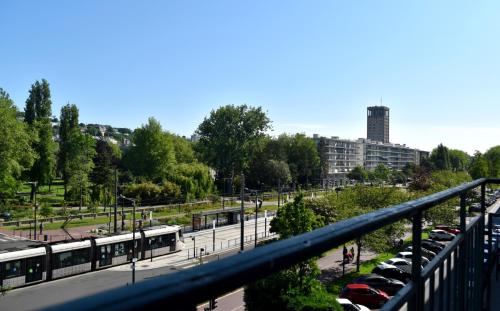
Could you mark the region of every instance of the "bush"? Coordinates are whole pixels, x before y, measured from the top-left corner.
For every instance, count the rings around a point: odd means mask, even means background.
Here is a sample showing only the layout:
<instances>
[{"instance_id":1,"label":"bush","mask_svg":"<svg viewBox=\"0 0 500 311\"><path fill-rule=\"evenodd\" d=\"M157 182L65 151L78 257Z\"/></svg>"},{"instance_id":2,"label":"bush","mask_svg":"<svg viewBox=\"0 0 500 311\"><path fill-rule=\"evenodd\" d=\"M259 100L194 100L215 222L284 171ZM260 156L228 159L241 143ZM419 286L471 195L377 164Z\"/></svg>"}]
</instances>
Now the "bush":
<instances>
[{"instance_id":1,"label":"bush","mask_svg":"<svg viewBox=\"0 0 500 311\"><path fill-rule=\"evenodd\" d=\"M126 197L130 197L138 199L142 201L158 199L158 198L162 192L162 188L159 186L151 182L143 182L145 183L133 184L126 186L124 190L124 194Z\"/></svg>"},{"instance_id":2,"label":"bush","mask_svg":"<svg viewBox=\"0 0 500 311\"><path fill-rule=\"evenodd\" d=\"M54 214L54 210L51 206L47 204L43 204L40 209L40 215L44 217L49 217Z\"/></svg>"}]
</instances>

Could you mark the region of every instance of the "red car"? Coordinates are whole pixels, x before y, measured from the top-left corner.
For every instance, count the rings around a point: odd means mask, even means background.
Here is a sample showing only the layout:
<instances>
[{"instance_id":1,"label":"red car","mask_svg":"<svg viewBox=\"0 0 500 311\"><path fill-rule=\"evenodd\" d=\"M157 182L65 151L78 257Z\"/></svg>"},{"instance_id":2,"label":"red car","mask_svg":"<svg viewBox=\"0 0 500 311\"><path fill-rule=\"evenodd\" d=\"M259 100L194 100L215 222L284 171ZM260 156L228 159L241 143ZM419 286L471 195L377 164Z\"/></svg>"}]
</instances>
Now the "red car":
<instances>
[{"instance_id":1,"label":"red car","mask_svg":"<svg viewBox=\"0 0 500 311\"><path fill-rule=\"evenodd\" d=\"M352 301L353 303L365 305L372 308L378 308L382 306L390 299L388 295L384 292L380 290L375 289L365 284L347 284L342 290L339 296L341 298L346 298Z\"/></svg>"},{"instance_id":2,"label":"red car","mask_svg":"<svg viewBox=\"0 0 500 311\"><path fill-rule=\"evenodd\" d=\"M434 228L437 229L443 230L449 233L451 233L456 235L460 233L460 231L459 229L450 227L446 225L438 225Z\"/></svg>"}]
</instances>

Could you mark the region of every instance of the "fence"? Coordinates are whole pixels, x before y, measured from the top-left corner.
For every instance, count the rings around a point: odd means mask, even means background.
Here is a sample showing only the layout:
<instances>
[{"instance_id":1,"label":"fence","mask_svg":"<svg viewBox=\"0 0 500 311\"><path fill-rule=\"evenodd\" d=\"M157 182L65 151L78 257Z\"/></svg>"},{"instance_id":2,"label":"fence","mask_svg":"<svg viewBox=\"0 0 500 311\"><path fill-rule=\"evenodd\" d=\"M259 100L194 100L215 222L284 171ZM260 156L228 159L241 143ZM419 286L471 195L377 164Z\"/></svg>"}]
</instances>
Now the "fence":
<instances>
[{"instance_id":1,"label":"fence","mask_svg":"<svg viewBox=\"0 0 500 311\"><path fill-rule=\"evenodd\" d=\"M325 252L360 236L360 231L365 234L397 221L410 218L412 222L413 245L412 264L412 280L390 300L384 305L383 310L395 310L402 307L412 310L448 309L453 310L481 310L483 306L483 293L487 285L483 281L483 253L485 213L485 185L489 183L500 184L500 179L480 179L418 199L345 220L310 232L253 249L253 250L169 275L142 282L131 287L116 289L87 297L52 308L56 310L102 310L164 309L195 310L197 304L221 295ZM454 197L460 197L460 232L446 248L422 270L421 265L421 251L422 215L424 211ZM477 187L481 187L481 214L466 224L466 192Z\"/></svg>"}]
</instances>

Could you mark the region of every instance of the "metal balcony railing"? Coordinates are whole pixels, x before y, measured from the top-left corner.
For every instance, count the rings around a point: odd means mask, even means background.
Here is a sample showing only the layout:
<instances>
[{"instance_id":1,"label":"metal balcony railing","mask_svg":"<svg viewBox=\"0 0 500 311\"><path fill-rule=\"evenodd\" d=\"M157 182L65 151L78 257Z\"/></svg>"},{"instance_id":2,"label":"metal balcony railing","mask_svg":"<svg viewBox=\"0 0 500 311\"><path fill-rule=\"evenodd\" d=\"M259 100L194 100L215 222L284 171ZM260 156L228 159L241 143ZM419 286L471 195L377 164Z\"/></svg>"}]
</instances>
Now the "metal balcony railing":
<instances>
[{"instance_id":1,"label":"metal balcony railing","mask_svg":"<svg viewBox=\"0 0 500 311\"><path fill-rule=\"evenodd\" d=\"M250 283L305 260L323 253L358 237L360 232L366 233L403 219L412 219L413 248L412 269L412 280L390 300L385 304L382 310L396 310L400 308L414 310L481 310L485 300L483 296L488 285L483 275L483 254L485 215L485 185L490 184L500 184L500 179L480 179L421 198L352 218L306 233L284 240L279 241L230 257L182 271L138 283L133 286L112 290L50 308L54 310L131 310L135 309L194 310L198 304ZM428 209L455 197L460 197L460 225L461 233L422 270L421 265L421 253L422 213ZM477 187L481 187L481 214L466 223L466 192Z\"/></svg>"}]
</instances>

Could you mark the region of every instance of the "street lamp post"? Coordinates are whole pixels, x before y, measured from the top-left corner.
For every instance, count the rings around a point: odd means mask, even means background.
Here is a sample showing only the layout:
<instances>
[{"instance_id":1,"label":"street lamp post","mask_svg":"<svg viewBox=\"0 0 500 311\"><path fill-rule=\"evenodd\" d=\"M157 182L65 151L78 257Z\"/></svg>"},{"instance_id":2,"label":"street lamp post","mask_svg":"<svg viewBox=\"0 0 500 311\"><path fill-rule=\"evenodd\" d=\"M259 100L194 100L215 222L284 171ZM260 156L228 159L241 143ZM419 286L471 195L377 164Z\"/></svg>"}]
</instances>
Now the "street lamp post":
<instances>
[{"instance_id":1,"label":"street lamp post","mask_svg":"<svg viewBox=\"0 0 500 311\"><path fill-rule=\"evenodd\" d=\"M30 183L34 190L34 228L33 232L35 241L37 238L37 208L38 208L36 199L37 187L38 182L36 181L32 182L28 182L29 185ZM31 237L31 225L30 227L30 239Z\"/></svg>"},{"instance_id":2,"label":"street lamp post","mask_svg":"<svg viewBox=\"0 0 500 311\"><path fill-rule=\"evenodd\" d=\"M137 261L136 254L136 250L135 229L135 218L136 204L136 200L134 199L129 198L125 197L122 195L120 195L121 198L129 201L132 202L133 206L133 240L132 244L133 248L132 269L132 284L135 284L135 262Z\"/></svg>"},{"instance_id":3,"label":"street lamp post","mask_svg":"<svg viewBox=\"0 0 500 311\"><path fill-rule=\"evenodd\" d=\"M257 233L258 229L257 224L258 211L259 205L259 200L258 195L256 190L255 205L255 238L254 245L256 248L257 244L257 237L258 239Z\"/></svg>"},{"instance_id":4,"label":"street lamp post","mask_svg":"<svg viewBox=\"0 0 500 311\"><path fill-rule=\"evenodd\" d=\"M213 220L213 252L215 252L215 232L216 224L216 220Z\"/></svg>"},{"instance_id":5,"label":"street lamp post","mask_svg":"<svg viewBox=\"0 0 500 311\"><path fill-rule=\"evenodd\" d=\"M193 257L196 258L196 245L195 236L192 237L193 245Z\"/></svg>"},{"instance_id":6,"label":"street lamp post","mask_svg":"<svg viewBox=\"0 0 500 311\"><path fill-rule=\"evenodd\" d=\"M240 251L242 252L244 249L244 203L245 185L244 174L241 174L241 199L240 218Z\"/></svg>"},{"instance_id":7,"label":"street lamp post","mask_svg":"<svg viewBox=\"0 0 500 311\"><path fill-rule=\"evenodd\" d=\"M265 228L264 233L264 237L267 237L267 209L266 211L265 209L264 214L265 227L264 230Z\"/></svg>"}]
</instances>

